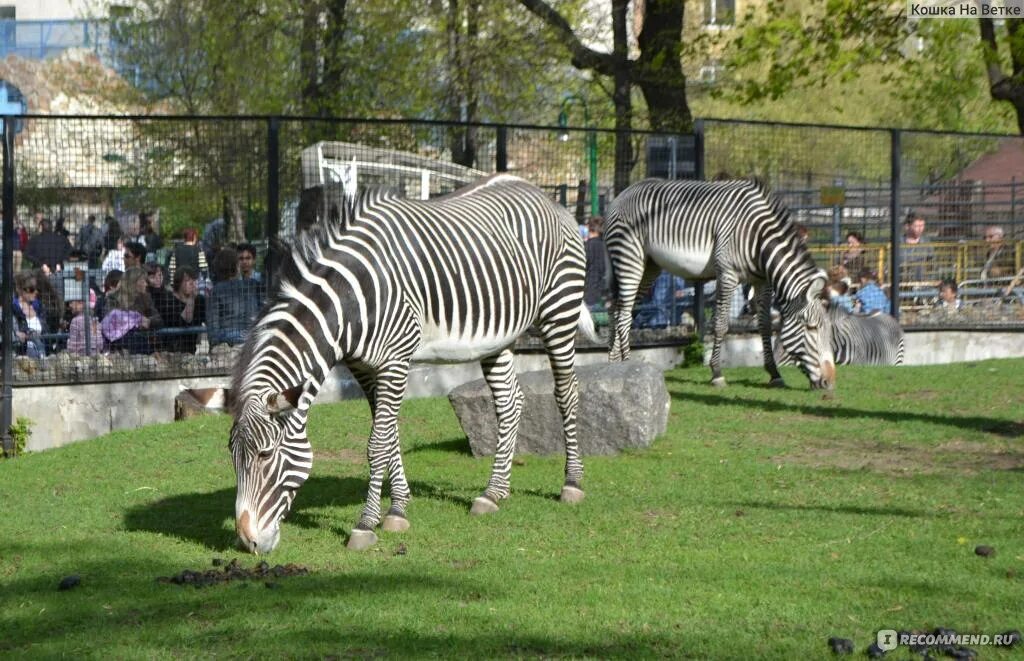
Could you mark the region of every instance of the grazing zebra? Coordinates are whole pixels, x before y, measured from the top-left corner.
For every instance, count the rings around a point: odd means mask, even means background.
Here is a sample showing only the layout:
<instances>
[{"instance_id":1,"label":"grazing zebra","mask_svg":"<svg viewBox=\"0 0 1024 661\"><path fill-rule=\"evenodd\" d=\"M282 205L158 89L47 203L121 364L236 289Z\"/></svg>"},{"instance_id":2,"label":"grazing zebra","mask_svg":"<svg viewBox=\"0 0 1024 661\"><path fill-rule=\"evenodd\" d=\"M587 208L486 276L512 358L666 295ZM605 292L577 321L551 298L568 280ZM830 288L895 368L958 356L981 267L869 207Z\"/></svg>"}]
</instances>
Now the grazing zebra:
<instances>
[{"instance_id":1,"label":"grazing zebra","mask_svg":"<svg viewBox=\"0 0 1024 661\"><path fill-rule=\"evenodd\" d=\"M831 331L831 346L837 365L861 364L866 365L902 365L904 354L904 333L898 321L889 315L881 312L865 315L849 313L837 305L831 305L828 313ZM775 349L777 363L781 365L793 363L780 342Z\"/></svg>"},{"instance_id":2,"label":"grazing zebra","mask_svg":"<svg viewBox=\"0 0 1024 661\"><path fill-rule=\"evenodd\" d=\"M713 385L726 385L720 369L721 345L728 328L728 312L733 292L742 281L755 284L765 365L773 385L784 385L772 353L771 304L777 300L782 311L782 342L816 388L834 388L834 362L824 328L827 321L823 302L819 299L827 280L798 238L786 208L762 186L752 181L671 181L648 179L630 186L614 200L606 217L605 239L617 284L616 318L610 353L611 360L628 360L632 309L638 293L646 290L662 269L685 278L706 279L717 278L713 349L710 360Z\"/></svg>"},{"instance_id":3,"label":"grazing zebra","mask_svg":"<svg viewBox=\"0 0 1024 661\"><path fill-rule=\"evenodd\" d=\"M406 389L411 361L444 362L480 361L495 401L500 436L489 482L472 507L472 514L492 513L509 493L509 477L524 398L516 377L510 345L533 323L538 327L554 373L556 399L564 421L566 464L562 501L581 501L583 468L576 439L577 385L574 364L576 328L593 335L593 322L583 306L585 262L583 245L570 213L550 201L542 191L513 176L497 175L430 202L407 200L385 191L365 191L354 200L337 200L299 240L280 268L281 285L256 322L241 352L230 389L234 422L229 443L237 476L236 529L241 545L253 552L268 552L278 544L280 523L310 471L313 456L306 432L308 410L331 369L340 362L349 368L367 395L373 419L367 452L370 472L367 500L347 546L362 550L378 541L373 529L381 522L381 490L387 473L392 501L382 524L385 531L407 530L406 507L410 497L398 441L398 411Z\"/></svg>"}]
</instances>

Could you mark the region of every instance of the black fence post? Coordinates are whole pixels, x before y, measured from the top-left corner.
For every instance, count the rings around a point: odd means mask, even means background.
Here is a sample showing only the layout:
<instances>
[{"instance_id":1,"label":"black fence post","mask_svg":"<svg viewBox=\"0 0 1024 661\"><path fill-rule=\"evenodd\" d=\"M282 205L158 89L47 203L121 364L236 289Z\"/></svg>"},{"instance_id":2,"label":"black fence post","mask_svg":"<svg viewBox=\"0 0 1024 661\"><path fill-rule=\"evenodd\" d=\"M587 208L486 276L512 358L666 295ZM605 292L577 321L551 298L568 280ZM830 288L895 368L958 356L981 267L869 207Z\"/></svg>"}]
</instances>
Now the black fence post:
<instances>
[{"instance_id":1,"label":"black fence post","mask_svg":"<svg viewBox=\"0 0 1024 661\"><path fill-rule=\"evenodd\" d=\"M275 243L273 239L278 236L280 229L280 117L270 117L268 121L268 141L267 145L268 165L268 177L267 210L265 236L268 242L268 254L264 265L266 284L271 284L275 275L272 271L280 256L275 254Z\"/></svg>"},{"instance_id":2,"label":"black fence post","mask_svg":"<svg viewBox=\"0 0 1024 661\"><path fill-rule=\"evenodd\" d=\"M705 131L704 120L699 119L694 122L695 174L695 180L705 180ZM695 336L702 340L705 326L704 302L704 280L694 280L693 315Z\"/></svg>"},{"instance_id":3,"label":"black fence post","mask_svg":"<svg viewBox=\"0 0 1024 661\"><path fill-rule=\"evenodd\" d=\"M900 233L899 235L901 207L900 193L901 189L901 131L897 129L890 129L891 146L890 205L890 296L891 314L898 322L900 313Z\"/></svg>"},{"instance_id":4,"label":"black fence post","mask_svg":"<svg viewBox=\"0 0 1024 661\"><path fill-rule=\"evenodd\" d=\"M2 447L4 456L12 456L14 447L11 431L13 420L13 311L14 279L13 254L15 203L14 154L15 118L6 115L3 119L3 157L2 210L2 285L0 291L2 298L2 369L2 406L0 406L0 433L2 433Z\"/></svg>"},{"instance_id":5,"label":"black fence post","mask_svg":"<svg viewBox=\"0 0 1024 661\"><path fill-rule=\"evenodd\" d=\"M507 141L508 142L507 126L502 125L497 127L496 140L495 172L506 172L508 169Z\"/></svg>"}]
</instances>

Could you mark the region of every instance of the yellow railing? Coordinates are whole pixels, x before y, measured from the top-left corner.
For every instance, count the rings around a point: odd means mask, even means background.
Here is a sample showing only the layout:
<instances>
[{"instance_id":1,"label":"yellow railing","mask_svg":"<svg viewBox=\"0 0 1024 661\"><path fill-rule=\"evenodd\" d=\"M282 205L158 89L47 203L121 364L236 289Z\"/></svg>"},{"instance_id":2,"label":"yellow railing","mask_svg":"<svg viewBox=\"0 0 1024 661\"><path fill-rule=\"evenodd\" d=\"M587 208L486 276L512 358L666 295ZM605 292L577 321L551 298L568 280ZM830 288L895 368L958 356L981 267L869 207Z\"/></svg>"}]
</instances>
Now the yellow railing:
<instances>
[{"instance_id":1,"label":"yellow railing","mask_svg":"<svg viewBox=\"0 0 1024 661\"><path fill-rule=\"evenodd\" d=\"M903 258L919 256L921 250L931 250L931 259L905 263L900 279L906 283L915 282L937 284L941 279L952 278L958 282L979 279L987 260L988 244L982 241L950 243L929 243L917 250L917 254L901 252ZM890 256L889 244L866 244L859 258L847 260L848 245L830 246L811 245L809 249L820 267L827 269L845 263L851 267L849 276L856 281L857 270L865 267L873 269L882 281L888 280ZM1012 266L1012 273L988 274L994 277L1012 275L1020 271L1024 261L1024 241L1008 243L1007 247L1012 256L1012 265L1009 255L1003 263L1006 268Z\"/></svg>"}]
</instances>

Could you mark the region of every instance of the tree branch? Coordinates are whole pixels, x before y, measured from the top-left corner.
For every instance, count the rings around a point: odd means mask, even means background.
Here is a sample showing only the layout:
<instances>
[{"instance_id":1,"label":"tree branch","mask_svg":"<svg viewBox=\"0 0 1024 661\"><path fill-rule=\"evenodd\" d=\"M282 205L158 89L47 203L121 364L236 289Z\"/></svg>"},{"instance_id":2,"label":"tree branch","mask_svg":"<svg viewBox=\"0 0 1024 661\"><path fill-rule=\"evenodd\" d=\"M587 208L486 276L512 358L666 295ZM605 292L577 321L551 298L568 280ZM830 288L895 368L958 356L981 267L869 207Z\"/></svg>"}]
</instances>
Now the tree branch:
<instances>
[{"instance_id":1,"label":"tree branch","mask_svg":"<svg viewBox=\"0 0 1024 661\"><path fill-rule=\"evenodd\" d=\"M996 41L993 22L991 18L979 18L979 26L991 96L997 100L1010 100L1008 85L1008 80L999 63L998 48Z\"/></svg>"},{"instance_id":2,"label":"tree branch","mask_svg":"<svg viewBox=\"0 0 1024 661\"><path fill-rule=\"evenodd\" d=\"M591 69L602 75L614 76L614 58L612 54L598 52L585 46L562 15L543 0L519 0L519 3L557 32L566 42L572 56L572 65L579 69Z\"/></svg>"}]
</instances>

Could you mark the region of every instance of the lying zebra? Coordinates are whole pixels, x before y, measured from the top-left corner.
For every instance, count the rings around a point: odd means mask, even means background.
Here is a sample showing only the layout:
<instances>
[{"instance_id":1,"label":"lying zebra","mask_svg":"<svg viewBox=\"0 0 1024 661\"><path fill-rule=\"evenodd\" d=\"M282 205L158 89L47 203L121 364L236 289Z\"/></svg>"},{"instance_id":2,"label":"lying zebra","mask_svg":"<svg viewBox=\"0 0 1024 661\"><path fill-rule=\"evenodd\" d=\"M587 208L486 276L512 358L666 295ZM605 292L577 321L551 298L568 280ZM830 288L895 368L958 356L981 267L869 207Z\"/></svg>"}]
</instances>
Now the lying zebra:
<instances>
[{"instance_id":1,"label":"lying zebra","mask_svg":"<svg viewBox=\"0 0 1024 661\"><path fill-rule=\"evenodd\" d=\"M832 350L837 365L902 365L904 354L904 333L898 322L891 316L880 312L864 315L850 313L838 306L834 305L829 307L828 314ZM776 363L780 365L796 363L787 353L782 343L778 341L775 348Z\"/></svg>"}]
</instances>

